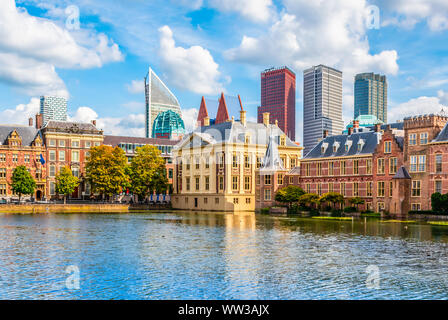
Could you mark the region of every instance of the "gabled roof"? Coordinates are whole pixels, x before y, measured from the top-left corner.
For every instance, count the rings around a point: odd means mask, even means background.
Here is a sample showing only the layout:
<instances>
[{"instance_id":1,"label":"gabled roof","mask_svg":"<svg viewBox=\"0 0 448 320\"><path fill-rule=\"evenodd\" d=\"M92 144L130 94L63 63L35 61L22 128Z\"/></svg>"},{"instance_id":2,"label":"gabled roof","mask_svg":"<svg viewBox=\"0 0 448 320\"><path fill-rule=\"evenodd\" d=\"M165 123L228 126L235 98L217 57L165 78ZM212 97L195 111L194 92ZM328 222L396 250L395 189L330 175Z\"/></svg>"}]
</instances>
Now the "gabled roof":
<instances>
[{"instance_id":1,"label":"gabled roof","mask_svg":"<svg viewBox=\"0 0 448 320\"><path fill-rule=\"evenodd\" d=\"M401 166L397 171L393 178L394 179L411 179L411 177L407 170L405 166Z\"/></svg>"},{"instance_id":2,"label":"gabled roof","mask_svg":"<svg viewBox=\"0 0 448 320\"><path fill-rule=\"evenodd\" d=\"M207 117L209 117L207 108L204 96L202 96L200 107L198 114L197 122L198 122L200 126L203 126L204 124L204 119Z\"/></svg>"},{"instance_id":3,"label":"gabled roof","mask_svg":"<svg viewBox=\"0 0 448 320\"><path fill-rule=\"evenodd\" d=\"M280 170L285 170L283 166L282 165L278 150L278 145L273 135L269 135L269 141L265 155L263 161L263 163L260 169L260 174L271 174Z\"/></svg>"},{"instance_id":4,"label":"gabled roof","mask_svg":"<svg viewBox=\"0 0 448 320\"><path fill-rule=\"evenodd\" d=\"M5 126L0 126L0 144L3 145L7 143L8 138L14 130L20 135L22 143L22 146L31 146L32 142L35 140L36 136L40 134L39 130L33 127L19 126L15 126L3 125Z\"/></svg>"},{"instance_id":5,"label":"gabled roof","mask_svg":"<svg viewBox=\"0 0 448 320\"><path fill-rule=\"evenodd\" d=\"M226 121L229 120L229 114L228 112L226 103L225 98L223 93L221 93L221 98L220 96L219 104L215 121L216 124L218 124Z\"/></svg>"},{"instance_id":6,"label":"gabled roof","mask_svg":"<svg viewBox=\"0 0 448 320\"><path fill-rule=\"evenodd\" d=\"M370 154L374 152L377 145L381 139L382 135L381 133L373 131L368 131L366 132L357 132L350 135L336 135L327 137L320 141L304 158L305 159L351 156L356 155ZM332 146L338 146L335 153ZM361 141L362 148L358 149L358 145ZM348 145L348 151L346 151L345 145Z\"/></svg>"},{"instance_id":7,"label":"gabled roof","mask_svg":"<svg viewBox=\"0 0 448 320\"><path fill-rule=\"evenodd\" d=\"M442 130L432 142L442 142L447 141L448 143L448 122L447 122Z\"/></svg>"}]
</instances>

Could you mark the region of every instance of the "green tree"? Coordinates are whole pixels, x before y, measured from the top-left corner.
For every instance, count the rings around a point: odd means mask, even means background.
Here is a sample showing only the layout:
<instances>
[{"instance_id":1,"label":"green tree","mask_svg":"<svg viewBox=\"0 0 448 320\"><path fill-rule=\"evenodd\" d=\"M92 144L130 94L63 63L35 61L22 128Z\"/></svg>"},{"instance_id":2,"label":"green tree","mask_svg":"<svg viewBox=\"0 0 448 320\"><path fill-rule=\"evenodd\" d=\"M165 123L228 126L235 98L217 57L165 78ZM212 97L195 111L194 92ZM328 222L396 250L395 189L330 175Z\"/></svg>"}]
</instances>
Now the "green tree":
<instances>
[{"instance_id":1,"label":"green tree","mask_svg":"<svg viewBox=\"0 0 448 320\"><path fill-rule=\"evenodd\" d=\"M129 177L126 173L127 159L123 150L118 147L114 148L110 146L103 145L95 147L92 147L87 158L86 169L86 176L90 183L94 193L99 193L103 195L108 195L111 201L113 195L119 193L124 185L128 182Z\"/></svg>"},{"instance_id":2,"label":"green tree","mask_svg":"<svg viewBox=\"0 0 448 320\"><path fill-rule=\"evenodd\" d=\"M431 194L431 206L433 211L440 213L448 213L448 193L446 194L442 194L438 192Z\"/></svg>"},{"instance_id":3,"label":"green tree","mask_svg":"<svg viewBox=\"0 0 448 320\"><path fill-rule=\"evenodd\" d=\"M25 166L21 165L16 167L13 172L12 179L12 184L11 186L13 191L19 195L19 202L20 202L22 194L29 195L33 194L36 187L36 183L35 181Z\"/></svg>"},{"instance_id":4,"label":"green tree","mask_svg":"<svg viewBox=\"0 0 448 320\"><path fill-rule=\"evenodd\" d=\"M167 191L168 185L168 181L166 173L165 160L160 155L160 150L154 146L148 145L136 148L136 154L131 163L130 168L130 179L132 187L132 191L140 197L146 197L151 192L155 191L159 193Z\"/></svg>"},{"instance_id":5,"label":"green tree","mask_svg":"<svg viewBox=\"0 0 448 320\"><path fill-rule=\"evenodd\" d=\"M338 203L341 204L344 202L344 197L342 194L334 192L329 192L322 195L319 200L320 203L331 203L334 210L336 204Z\"/></svg>"},{"instance_id":6,"label":"green tree","mask_svg":"<svg viewBox=\"0 0 448 320\"><path fill-rule=\"evenodd\" d=\"M351 204L355 206L357 211L359 211L359 205L363 205L365 203L364 199L363 199L359 197L353 197L348 200Z\"/></svg>"},{"instance_id":7,"label":"green tree","mask_svg":"<svg viewBox=\"0 0 448 320\"><path fill-rule=\"evenodd\" d=\"M311 207L319 204L319 195L318 195L314 193L306 193L299 197L298 201L300 205L305 206L309 206Z\"/></svg>"},{"instance_id":8,"label":"green tree","mask_svg":"<svg viewBox=\"0 0 448 320\"><path fill-rule=\"evenodd\" d=\"M56 177L56 192L61 195L64 195L64 204L66 203L66 199L68 195L74 192L76 188L79 184L79 180L77 177L73 176L72 172L69 167L63 167L60 171Z\"/></svg>"},{"instance_id":9,"label":"green tree","mask_svg":"<svg viewBox=\"0 0 448 320\"><path fill-rule=\"evenodd\" d=\"M275 200L279 202L286 203L287 203L290 208L292 202L298 202L300 196L304 195L305 193L303 189L297 186L291 185L289 186L288 186L278 190L275 196Z\"/></svg>"}]
</instances>

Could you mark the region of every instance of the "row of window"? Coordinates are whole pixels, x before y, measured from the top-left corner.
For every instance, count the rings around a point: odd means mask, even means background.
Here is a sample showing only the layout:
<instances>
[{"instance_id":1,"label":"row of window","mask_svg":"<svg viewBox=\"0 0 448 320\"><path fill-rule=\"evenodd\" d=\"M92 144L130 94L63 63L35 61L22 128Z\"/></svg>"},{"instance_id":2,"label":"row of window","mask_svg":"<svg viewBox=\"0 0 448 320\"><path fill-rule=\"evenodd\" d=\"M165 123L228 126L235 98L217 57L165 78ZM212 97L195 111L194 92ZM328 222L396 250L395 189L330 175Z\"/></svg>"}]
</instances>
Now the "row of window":
<instances>
[{"instance_id":1,"label":"row of window","mask_svg":"<svg viewBox=\"0 0 448 320\"><path fill-rule=\"evenodd\" d=\"M50 139L48 141L48 146L51 147L56 147L57 144L60 147L66 147L66 140L62 140ZM92 143L91 141L84 141L84 148L90 148L93 146L100 146L100 142L97 141ZM71 147L74 148L79 148L81 144L79 140L71 140Z\"/></svg>"},{"instance_id":2,"label":"row of window","mask_svg":"<svg viewBox=\"0 0 448 320\"><path fill-rule=\"evenodd\" d=\"M410 133L408 137L408 144L411 145L417 145L417 134L415 133ZM426 132L422 132L424 133L420 133L419 138L420 136L420 145L424 145L428 143L428 133Z\"/></svg>"},{"instance_id":3,"label":"row of window","mask_svg":"<svg viewBox=\"0 0 448 320\"><path fill-rule=\"evenodd\" d=\"M49 168L48 176L51 177L55 177L56 175L56 171L57 167L54 165L50 165ZM80 176L80 168L78 167L72 167L71 169L74 176L79 178ZM65 166L60 166L59 168L59 172L63 167Z\"/></svg>"},{"instance_id":4,"label":"row of window","mask_svg":"<svg viewBox=\"0 0 448 320\"><path fill-rule=\"evenodd\" d=\"M80 160L80 152L78 151L73 150L72 152L71 150L71 161L74 162L79 162ZM62 150L58 151L58 161L66 161L66 151ZM54 150L50 150L49 153L49 161L57 161L56 158L56 151ZM88 156L89 152L86 152L86 156Z\"/></svg>"},{"instance_id":5,"label":"row of window","mask_svg":"<svg viewBox=\"0 0 448 320\"><path fill-rule=\"evenodd\" d=\"M239 168L240 163L240 159L238 155L234 154L232 157L232 168ZM245 169L249 169L251 166L251 158L249 155L245 155L243 164ZM220 154L218 157L218 167L223 169L224 165L224 154ZM201 162L200 157L195 157L194 160L195 169L199 171ZM257 155L256 162L256 168L260 168L262 164L262 157ZM292 168L296 167L297 162L295 158L290 158L290 167ZM210 158L206 156L205 161L205 169L210 168ZM283 167L287 168L286 161L286 157L282 156L284 157L280 157ZM190 162L186 160L185 169L190 171ZM182 162L180 160L179 165L182 165Z\"/></svg>"},{"instance_id":6,"label":"row of window","mask_svg":"<svg viewBox=\"0 0 448 320\"><path fill-rule=\"evenodd\" d=\"M24 153L23 158L24 163L30 163L31 159L32 156L29 154L25 154ZM14 153L10 156L12 157L12 162L16 162L15 163L19 162L19 154ZM6 162L7 160L7 154L5 153L0 153L0 162ZM38 161L40 160L40 156L38 155L36 155L36 161Z\"/></svg>"},{"instance_id":7,"label":"row of window","mask_svg":"<svg viewBox=\"0 0 448 320\"><path fill-rule=\"evenodd\" d=\"M239 189L239 176L232 176L232 190L234 191L238 191ZM246 191L250 191L251 189L251 177L249 176L245 176L244 179L244 190ZM207 191L211 190L210 189L210 177L205 175L204 180L204 189ZM224 177L219 175L218 180L218 184L219 190L224 190ZM200 190L200 177L196 177L194 178L195 186L195 190L198 191ZM190 177L186 177L186 191L190 191L191 187L191 181ZM180 177L179 180L181 179Z\"/></svg>"}]
</instances>

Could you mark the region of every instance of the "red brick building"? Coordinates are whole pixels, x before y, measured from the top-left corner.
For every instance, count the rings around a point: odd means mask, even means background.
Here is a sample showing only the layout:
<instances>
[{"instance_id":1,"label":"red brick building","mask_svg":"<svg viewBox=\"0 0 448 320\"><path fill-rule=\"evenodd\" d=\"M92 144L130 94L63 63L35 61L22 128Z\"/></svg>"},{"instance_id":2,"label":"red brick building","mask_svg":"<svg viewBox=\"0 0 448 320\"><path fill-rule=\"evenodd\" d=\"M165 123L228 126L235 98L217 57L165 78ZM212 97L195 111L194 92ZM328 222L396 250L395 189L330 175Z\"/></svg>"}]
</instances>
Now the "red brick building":
<instances>
[{"instance_id":1,"label":"red brick building","mask_svg":"<svg viewBox=\"0 0 448 320\"><path fill-rule=\"evenodd\" d=\"M287 67L283 67L276 69L268 69L261 73L261 106L258 107L258 123L263 123L263 113L269 113L271 124L274 124L277 119L278 122L278 127L293 141L295 141L295 123L296 119L295 114L295 95L296 77L294 72Z\"/></svg>"}]
</instances>

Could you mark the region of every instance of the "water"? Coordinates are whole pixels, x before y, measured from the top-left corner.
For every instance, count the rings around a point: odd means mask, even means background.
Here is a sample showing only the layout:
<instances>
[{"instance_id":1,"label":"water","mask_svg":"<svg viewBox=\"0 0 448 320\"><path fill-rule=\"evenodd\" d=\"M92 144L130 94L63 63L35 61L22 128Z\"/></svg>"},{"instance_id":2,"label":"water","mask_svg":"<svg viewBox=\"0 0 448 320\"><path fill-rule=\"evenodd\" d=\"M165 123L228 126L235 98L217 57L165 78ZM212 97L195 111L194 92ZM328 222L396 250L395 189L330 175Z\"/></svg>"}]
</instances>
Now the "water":
<instances>
[{"instance_id":1,"label":"water","mask_svg":"<svg viewBox=\"0 0 448 320\"><path fill-rule=\"evenodd\" d=\"M392 299L448 299L448 228L421 224L381 222L377 219L356 219L352 221L321 221L314 219L277 218L250 214L240 215L217 213L175 213L6 215L0 215L0 299ZM69 265L79 269L79 289L67 289L67 279L73 275L73 269L66 271Z\"/></svg>"}]
</instances>

